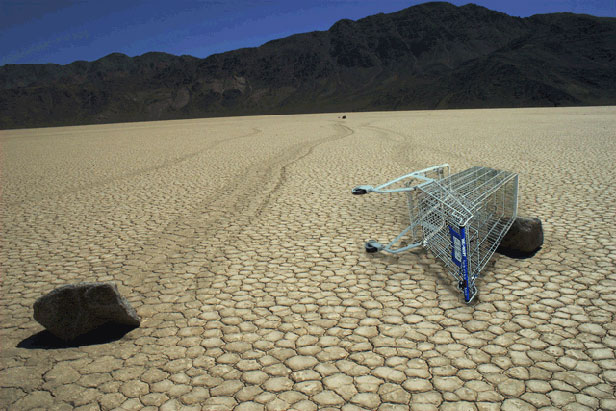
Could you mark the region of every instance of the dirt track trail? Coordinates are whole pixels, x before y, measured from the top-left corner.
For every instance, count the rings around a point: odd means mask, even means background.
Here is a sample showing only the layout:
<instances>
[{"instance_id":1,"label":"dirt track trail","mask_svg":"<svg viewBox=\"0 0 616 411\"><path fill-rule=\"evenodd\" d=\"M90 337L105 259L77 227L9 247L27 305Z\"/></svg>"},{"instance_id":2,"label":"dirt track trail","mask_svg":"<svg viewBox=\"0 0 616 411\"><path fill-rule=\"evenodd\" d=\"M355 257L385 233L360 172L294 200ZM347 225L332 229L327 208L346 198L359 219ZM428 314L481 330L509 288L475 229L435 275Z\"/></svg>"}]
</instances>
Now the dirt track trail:
<instances>
[{"instance_id":1,"label":"dirt track trail","mask_svg":"<svg viewBox=\"0 0 616 411\"><path fill-rule=\"evenodd\" d=\"M616 108L607 107L586 108L353 113L344 121L335 114L229 118L7 131L0 131L1 175L0 409L202 409L206 410L429 409L616 409L616 262L613 167L616 156ZM404 196L352 196L349 189L360 184L377 184L416 169L449 162L454 173L478 164L520 173L519 214L542 218L546 244L532 259L515 260L496 254L480 276L478 302L468 307L432 254L418 250L394 256L365 254L362 242L371 238L387 242L408 223ZM142 318L141 327L110 343L57 348L35 338L43 328L31 318L34 299L63 284L81 281L114 281Z\"/></svg>"}]
</instances>

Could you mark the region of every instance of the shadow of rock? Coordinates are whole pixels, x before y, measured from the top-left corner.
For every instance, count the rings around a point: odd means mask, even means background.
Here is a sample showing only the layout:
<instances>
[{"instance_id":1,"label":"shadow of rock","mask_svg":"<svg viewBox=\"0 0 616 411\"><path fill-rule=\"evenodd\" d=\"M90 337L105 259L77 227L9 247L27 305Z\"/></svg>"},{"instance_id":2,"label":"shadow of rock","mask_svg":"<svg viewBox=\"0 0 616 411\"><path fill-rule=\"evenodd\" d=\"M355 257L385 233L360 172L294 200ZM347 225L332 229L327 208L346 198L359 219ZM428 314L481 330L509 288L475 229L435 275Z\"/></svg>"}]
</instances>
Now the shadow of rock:
<instances>
[{"instance_id":1,"label":"shadow of rock","mask_svg":"<svg viewBox=\"0 0 616 411\"><path fill-rule=\"evenodd\" d=\"M84 346L104 344L119 340L129 332L138 327L123 324L107 323L99 327L70 341L65 341L55 336L50 332L46 330L37 333L21 341L17 346L18 348L35 349L57 349Z\"/></svg>"},{"instance_id":2,"label":"shadow of rock","mask_svg":"<svg viewBox=\"0 0 616 411\"><path fill-rule=\"evenodd\" d=\"M518 250L515 250L507 248L500 248L500 247L495 251L498 253L507 257L515 259L525 259L533 257L542 247L540 247L533 251L529 252L522 252Z\"/></svg>"}]
</instances>

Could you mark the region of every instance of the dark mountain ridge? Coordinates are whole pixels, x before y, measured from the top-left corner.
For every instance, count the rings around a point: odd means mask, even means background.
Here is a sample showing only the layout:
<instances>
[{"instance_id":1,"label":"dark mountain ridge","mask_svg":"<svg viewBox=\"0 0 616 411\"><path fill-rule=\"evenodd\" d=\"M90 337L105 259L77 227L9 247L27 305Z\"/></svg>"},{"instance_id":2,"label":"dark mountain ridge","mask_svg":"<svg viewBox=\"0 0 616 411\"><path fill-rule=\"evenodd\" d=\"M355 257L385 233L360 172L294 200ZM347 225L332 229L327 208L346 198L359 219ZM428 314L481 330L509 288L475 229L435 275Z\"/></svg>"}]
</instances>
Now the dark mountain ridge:
<instances>
[{"instance_id":1,"label":"dark mountain ridge","mask_svg":"<svg viewBox=\"0 0 616 411\"><path fill-rule=\"evenodd\" d=\"M153 52L132 58L117 52L92 62L78 61L68 64L7 65L0 67L0 128L12 128L254 114L283 114L345 111L581 105L616 105L616 19L566 13L557 13L518 18L471 4L459 7L446 3L426 3L394 13L373 15L356 21L340 20L328 30L299 34L269 42L259 47L235 50L203 59Z\"/></svg>"}]
</instances>

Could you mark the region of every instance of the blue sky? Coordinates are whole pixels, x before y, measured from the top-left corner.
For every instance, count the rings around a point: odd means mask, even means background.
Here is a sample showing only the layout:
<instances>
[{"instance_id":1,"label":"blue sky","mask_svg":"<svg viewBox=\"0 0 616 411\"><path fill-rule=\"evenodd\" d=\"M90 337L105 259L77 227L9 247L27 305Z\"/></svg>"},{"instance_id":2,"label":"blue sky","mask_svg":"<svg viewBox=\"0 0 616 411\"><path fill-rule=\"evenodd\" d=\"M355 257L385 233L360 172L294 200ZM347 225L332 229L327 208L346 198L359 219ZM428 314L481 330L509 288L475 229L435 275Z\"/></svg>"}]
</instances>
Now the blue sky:
<instances>
[{"instance_id":1,"label":"blue sky","mask_svg":"<svg viewBox=\"0 0 616 411\"><path fill-rule=\"evenodd\" d=\"M152 51L161 51L178 55L187 54L202 58L212 54L244 47L258 46L272 39L315 30L326 30L334 23L343 18L357 19L380 12L393 12L424 2L409 0L310 0L304 1L282 0L169 0L165 1L69 0L0 0L0 64L53 63L65 64L78 60L92 61L115 51L133 56ZM475 4L512 15L525 17L533 14L563 11L615 17L616 13L616 0L475 0ZM452 0L452 4L461 5L469 2Z\"/></svg>"}]
</instances>

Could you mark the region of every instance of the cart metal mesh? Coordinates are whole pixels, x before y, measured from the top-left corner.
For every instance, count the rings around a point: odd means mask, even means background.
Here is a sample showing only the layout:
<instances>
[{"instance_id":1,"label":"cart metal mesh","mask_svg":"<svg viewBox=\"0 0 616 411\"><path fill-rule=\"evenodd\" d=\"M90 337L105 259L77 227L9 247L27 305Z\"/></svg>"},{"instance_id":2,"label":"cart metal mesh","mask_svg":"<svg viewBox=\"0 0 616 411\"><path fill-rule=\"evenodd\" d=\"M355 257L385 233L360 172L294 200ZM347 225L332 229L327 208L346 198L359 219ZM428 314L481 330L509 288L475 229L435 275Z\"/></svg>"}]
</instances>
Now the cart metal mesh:
<instances>
[{"instance_id":1,"label":"cart metal mesh","mask_svg":"<svg viewBox=\"0 0 616 411\"><path fill-rule=\"evenodd\" d=\"M408 199L410 225L387 246L372 240L366 243L367 252L386 251L392 253L398 253L415 247L424 246L443 262L448 273L453 276L464 296L466 302L472 301L476 294L475 281L495 251L503 237L509 229L517 214L518 175L514 173L483 167L474 167L452 175L449 174L449 166L445 164L414 172L398 178L377 187L367 186L359 186L353 189L353 194L406 192ZM393 247L403 239L410 239L411 244L398 248ZM404 187L389 189L385 188L398 183Z\"/></svg>"}]
</instances>

